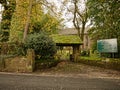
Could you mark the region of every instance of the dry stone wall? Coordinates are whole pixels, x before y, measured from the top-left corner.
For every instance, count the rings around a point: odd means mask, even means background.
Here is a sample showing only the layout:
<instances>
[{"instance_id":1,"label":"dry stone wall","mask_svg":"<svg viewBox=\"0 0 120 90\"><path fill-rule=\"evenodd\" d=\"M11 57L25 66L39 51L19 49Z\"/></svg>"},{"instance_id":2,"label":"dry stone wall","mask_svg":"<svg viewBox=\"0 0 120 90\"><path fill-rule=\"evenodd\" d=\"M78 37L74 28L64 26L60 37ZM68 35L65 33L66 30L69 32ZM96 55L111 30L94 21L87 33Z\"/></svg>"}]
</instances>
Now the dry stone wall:
<instances>
[{"instance_id":1,"label":"dry stone wall","mask_svg":"<svg viewBox=\"0 0 120 90\"><path fill-rule=\"evenodd\" d=\"M1 58L0 59L0 71L16 72L33 72L34 68L35 61L35 57L34 50L30 49L27 51L27 55L25 56L18 56L10 58L5 59Z\"/></svg>"}]
</instances>

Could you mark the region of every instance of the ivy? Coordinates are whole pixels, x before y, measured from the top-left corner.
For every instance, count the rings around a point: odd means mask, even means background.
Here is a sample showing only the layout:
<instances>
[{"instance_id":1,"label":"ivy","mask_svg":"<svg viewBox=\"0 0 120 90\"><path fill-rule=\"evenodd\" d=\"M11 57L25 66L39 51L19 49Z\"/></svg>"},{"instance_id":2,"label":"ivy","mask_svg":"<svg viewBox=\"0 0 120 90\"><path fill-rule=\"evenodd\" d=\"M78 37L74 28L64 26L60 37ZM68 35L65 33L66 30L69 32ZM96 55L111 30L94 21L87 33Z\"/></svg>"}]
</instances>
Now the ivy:
<instances>
[{"instance_id":1,"label":"ivy","mask_svg":"<svg viewBox=\"0 0 120 90\"><path fill-rule=\"evenodd\" d=\"M1 3L4 8L2 15L1 28L1 33L2 31L1 35L2 37L1 41L8 41L9 37L9 33L11 22L12 16L15 9L16 4L15 0L0 0L0 5Z\"/></svg>"}]
</instances>

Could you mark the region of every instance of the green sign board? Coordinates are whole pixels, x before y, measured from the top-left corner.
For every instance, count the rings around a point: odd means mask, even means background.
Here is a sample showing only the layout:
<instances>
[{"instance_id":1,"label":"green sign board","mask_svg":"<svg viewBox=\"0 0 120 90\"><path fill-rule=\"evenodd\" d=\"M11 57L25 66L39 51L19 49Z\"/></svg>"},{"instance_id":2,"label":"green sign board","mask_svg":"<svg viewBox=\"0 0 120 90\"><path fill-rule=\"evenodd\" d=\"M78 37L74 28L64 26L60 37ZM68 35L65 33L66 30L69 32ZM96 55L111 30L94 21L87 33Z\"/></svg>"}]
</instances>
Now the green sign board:
<instances>
[{"instance_id":1,"label":"green sign board","mask_svg":"<svg viewBox=\"0 0 120 90\"><path fill-rule=\"evenodd\" d=\"M105 39L103 40L98 40L97 43L97 50L101 53L114 53L118 52L117 47L117 39Z\"/></svg>"}]
</instances>

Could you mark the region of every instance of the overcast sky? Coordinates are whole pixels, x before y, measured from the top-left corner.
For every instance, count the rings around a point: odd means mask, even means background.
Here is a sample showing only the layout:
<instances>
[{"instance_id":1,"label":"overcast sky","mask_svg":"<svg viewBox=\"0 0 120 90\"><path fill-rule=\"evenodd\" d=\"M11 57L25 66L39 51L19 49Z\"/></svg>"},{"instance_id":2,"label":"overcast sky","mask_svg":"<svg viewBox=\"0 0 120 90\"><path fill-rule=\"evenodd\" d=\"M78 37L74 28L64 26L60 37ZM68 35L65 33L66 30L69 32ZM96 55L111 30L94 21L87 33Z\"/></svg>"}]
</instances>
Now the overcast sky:
<instances>
[{"instance_id":1,"label":"overcast sky","mask_svg":"<svg viewBox=\"0 0 120 90\"><path fill-rule=\"evenodd\" d=\"M0 3L0 22L1 20L1 16L2 10L1 12L2 8Z\"/></svg>"},{"instance_id":2,"label":"overcast sky","mask_svg":"<svg viewBox=\"0 0 120 90\"><path fill-rule=\"evenodd\" d=\"M72 21L68 21L68 19L72 16L70 14L66 14L66 10L60 11L63 7L61 7L61 1L64 1L62 0L48 0L48 2L54 2L56 7L57 7L57 11L61 13L62 13L62 17L60 18L64 18L64 21L63 21L65 25L65 27L69 27L69 28L73 27L73 25Z\"/></svg>"}]
</instances>

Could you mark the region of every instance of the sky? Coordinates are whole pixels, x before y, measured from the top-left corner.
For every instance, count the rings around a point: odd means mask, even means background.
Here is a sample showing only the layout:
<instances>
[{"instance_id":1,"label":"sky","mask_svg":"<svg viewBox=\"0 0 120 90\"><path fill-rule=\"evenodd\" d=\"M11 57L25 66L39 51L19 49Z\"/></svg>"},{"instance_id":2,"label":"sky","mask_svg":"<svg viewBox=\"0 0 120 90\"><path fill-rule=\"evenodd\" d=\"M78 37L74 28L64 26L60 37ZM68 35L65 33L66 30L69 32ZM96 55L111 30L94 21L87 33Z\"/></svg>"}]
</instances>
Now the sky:
<instances>
[{"instance_id":1,"label":"sky","mask_svg":"<svg viewBox=\"0 0 120 90\"><path fill-rule=\"evenodd\" d=\"M0 22L2 18L1 19L1 15L2 11L1 12L2 8L0 3Z\"/></svg>"},{"instance_id":2,"label":"sky","mask_svg":"<svg viewBox=\"0 0 120 90\"><path fill-rule=\"evenodd\" d=\"M72 16L71 14L66 14L67 10L66 9L62 11L59 10L63 9L63 7L61 7L61 4L60 1L63 1L63 0L51 0L51 2L55 2L55 4L58 9L58 13L60 11L60 13L62 13L62 18L64 19L63 23L65 24L65 27L72 28L73 27L73 24L71 20L69 20ZM68 20L69 20L69 21Z\"/></svg>"},{"instance_id":3,"label":"sky","mask_svg":"<svg viewBox=\"0 0 120 90\"><path fill-rule=\"evenodd\" d=\"M61 1L64 1L62 0L48 0L48 2L53 2L57 8L57 12L58 12L62 13L62 17L60 17L64 19L64 21L63 22L65 26L65 28L72 28L73 26L73 25L72 21L68 21L68 19L72 16L70 14L66 14L67 11L66 10L60 11L60 10L64 8L62 7L61 6Z\"/></svg>"}]
</instances>

